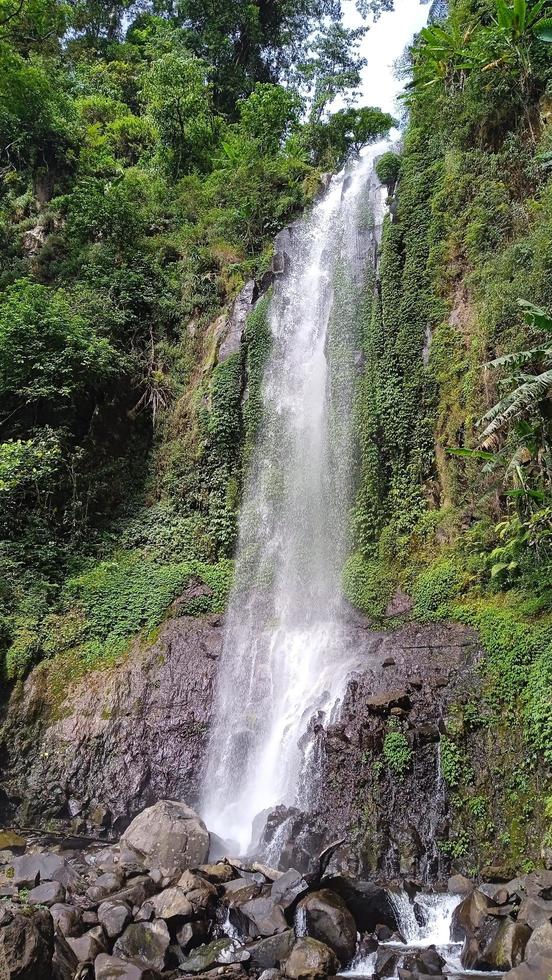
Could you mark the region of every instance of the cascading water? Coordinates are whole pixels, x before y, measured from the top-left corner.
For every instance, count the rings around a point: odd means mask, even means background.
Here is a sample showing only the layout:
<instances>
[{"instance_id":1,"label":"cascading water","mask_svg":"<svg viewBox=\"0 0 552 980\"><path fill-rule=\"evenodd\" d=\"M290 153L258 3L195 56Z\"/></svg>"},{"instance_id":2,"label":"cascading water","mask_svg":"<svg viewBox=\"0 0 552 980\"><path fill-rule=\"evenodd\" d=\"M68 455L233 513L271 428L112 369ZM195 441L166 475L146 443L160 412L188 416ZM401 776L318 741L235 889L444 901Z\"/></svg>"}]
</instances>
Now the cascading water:
<instances>
[{"instance_id":1,"label":"cascading water","mask_svg":"<svg viewBox=\"0 0 552 980\"><path fill-rule=\"evenodd\" d=\"M356 659L347 653L340 623L340 572L346 553L346 523L352 472L352 419L355 382L355 350L359 345L355 301L383 211L383 193L373 173L373 159L380 145L333 179L327 192L307 217L292 227L286 248L290 271L276 284L268 315L273 345L265 370L262 392L263 417L250 465L241 516L234 592L231 600L219 678L216 723L211 743L203 810L208 827L244 851L249 847L254 817L281 802L293 804L301 766L299 742L314 712L323 711L331 719Z\"/></svg>"}]
</instances>

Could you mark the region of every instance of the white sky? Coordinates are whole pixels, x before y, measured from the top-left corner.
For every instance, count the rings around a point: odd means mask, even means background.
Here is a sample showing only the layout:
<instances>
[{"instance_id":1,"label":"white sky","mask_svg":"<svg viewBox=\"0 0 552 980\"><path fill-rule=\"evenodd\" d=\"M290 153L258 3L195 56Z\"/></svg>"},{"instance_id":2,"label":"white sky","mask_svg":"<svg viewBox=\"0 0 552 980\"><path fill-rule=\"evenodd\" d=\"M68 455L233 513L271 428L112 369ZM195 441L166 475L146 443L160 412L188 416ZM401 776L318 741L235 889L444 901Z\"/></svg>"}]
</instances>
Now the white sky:
<instances>
[{"instance_id":1,"label":"white sky","mask_svg":"<svg viewBox=\"0 0 552 980\"><path fill-rule=\"evenodd\" d=\"M425 25L429 11L429 3L420 4L419 0L395 0L394 11L382 13L379 19L371 25L361 44L361 53L366 58L368 63L362 74L362 94L358 101L359 105L374 105L385 111L393 112L396 108L396 98L401 88L401 82L393 77L393 63L401 54L414 35ZM354 0L343 0L344 22L349 27L361 26L364 22L355 9Z\"/></svg>"}]
</instances>

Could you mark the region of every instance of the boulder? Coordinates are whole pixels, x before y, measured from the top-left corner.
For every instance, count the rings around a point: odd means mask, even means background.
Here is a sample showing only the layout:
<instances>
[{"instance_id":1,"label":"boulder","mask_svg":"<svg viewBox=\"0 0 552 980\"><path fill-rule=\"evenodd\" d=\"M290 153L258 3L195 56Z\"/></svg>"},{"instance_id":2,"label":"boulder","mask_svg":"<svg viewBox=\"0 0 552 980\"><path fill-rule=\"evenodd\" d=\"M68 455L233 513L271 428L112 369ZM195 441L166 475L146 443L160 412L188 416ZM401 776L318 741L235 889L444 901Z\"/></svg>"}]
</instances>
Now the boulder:
<instances>
[{"instance_id":1,"label":"boulder","mask_svg":"<svg viewBox=\"0 0 552 980\"><path fill-rule=\"evenodd\" d=\"M32 888L44 881L56 881L67 887L76 886L80 881L79 876L70 866L65 859L56 854L46 853L38 853L34 854L26 854L13 860L12 864L13 872L12 883L20 887Z\"/></svg>"},{"instance_id":2,"label":"boulder","mask_svg":"<svg viewBox=\"0 0 552 980\"><path fill-rule=\"evenodd\" d=\"M540 956L544 957L552 955L552 922L547 921L540 924L531 934L525 949L525 960L530 961Z\"/></svg>"},{"instance_id":3,"label":"boulder","mask_svg":"<svg viewBox=\"0 0 552 980\"><path fill-rule=\"evenodd\" d=\"M48 910L35 909L29 914L17 914L0 929L0 976L22 980L50 980L52 973L52 960L54 949L54 933L52 916Z\"/></svg>"},{"instance_id":4,"label":"boulder","mask_svg":"<svg viewBox=\"0 0 552 980\"><path fill-rule=\"evenodd\" d=\"M64 886L60 883L56 881L45 881L28 892L27 900L30 905L40 905L49 906L64 902L66 894Z\"/></svg>"},{"instance_id":5,"label":"boulder","mask_svg":"<svg viewBox=\"0 0 552 980\"><path fill-rule=\"evenodd\" d=\"M207 914L213 912L218 899L218 894L215 886L198 875L186 870L176 884L184 893L195 915Z\"/></svg>"},{"instance_id":6,"label":"boulder","mask_svg":"<svg viewBox=\"0 0 552 980\"><path fill-rule=\"evenodd\" d=\"M248 947L251 955L251 962L253 967L262 970L271 969L283 963L289 956L295 942L295 935L293 929L289 929L284 932L268 937L259 940Z\"/></svg>"},{"instance_id":7,"label":"boulder","mask_svg":"<svg viewBox=\"0 0 552 980\"><path fill-rule=\"evenodd\" d=\"M535 895L524 898L519 908L517 917L519 921L526 923L530 928L534 930L544 923L549 922L552 918L552 901L546 899Z\"/></svg>"},{"instance_id":8,"label":"boulder","mask_svg":"<svg viewBox=\"0 0 552 980\"><path fill-rule=\"evenodd\" d=\"M125 901L134 906L140 907L156 890L155 884L149 875L134 877L119 891L109 896L111 901Z\"/></svg>"},{"instance_id":9,"label":"boulder","mask_svg":"<svg viewBox=\"0 0 552 980\"><path fill-rule=\"evenodd\" d=\"M126 902L119 900L112 900L108 899L99 906L98 911L98 919L105 932L109 939L113 940L120 936L130 922L132 917L130 907Z\"/></svg>"},{"instance_id":10,"label":"boulder","mask_svg":"<svg viewBox=\"0 0 552 980\"><path fill-rule=\"evenodd\" d=\"M292 980L314 980L327 976L335 976L339 967L338 961L333 950L320 941L310 937L304 937L297 939L285 964L284 975Z\"/></svg>"},{"instance_id":11,"label":"boulder","mask_svg":"<svg viewBox=\"0 0 552 980\"><path fill-rule=\"evenodd\" d=\"M340 895L355 919L356 927L359 932L372 932L379 923L384 924L394 931L400 928L396 912L387 890L382 887L371 882L359 881L342 876L335 876L323 879L323 885Z\"/></svg>"},{"instance_id":12,"label":"boulder","mask_svg":"<svg viewBox=\"0 0 552 980\"><path fill-rule=\"evenodd\" d=\"M260 896L244 903L239 906L239 923L252 938L268 936L287 930L288 926L281 908L275 904L270 894L265 896Z\"/></svg>"},{"instance_id":13,"label":"boulder","mask_svg":"<svg viewBox=\"0 0 552 980\"><path fill-rule=\"evenodd\" d=\"M307 895L299 902L296 912L297 930L306 934L326 944L335 952L341 964L345 965L354 956L356 948L356 935L357 931L355 921L343 899L336 893L328 888Z\"/></svg>"},{"instance_id":14,"label":"boulder","mask_svg":"<svg viewBox=\"0 0 552 980\"><path fill-rule=\"evenodd\" d=\"M258 883L254 881L248 881L240 877L232 880L223 886L223 900L229 904L239 905L248 901L260 895L263 887Z\"/></svg>"},{"instance_id":15,"label":"boulder","mask_svg":"<svg viewBox=\"0 0 552 980\"><path fill-rule=\"evenodd\" d=\"M81 913L78 908L65 904L56 904L51 906L50 911L53 919L54 929L66 937L75 936L81 931Z\"/></svg>"},{"instance_id":16,"label":"boulder","mask_svg":"<svg viewBox=\"0 0 552 980\"><path fill-rule=\"evenodd\" d=\"M94 962L95 958L101 953L106 951L106 944L101 926L97 926L81 936L74 938L68 938L67 942L80 963Z\"/></svg>"},{"instance_id":17,"label":"boulder","mask_svg":"<svg viewBox=\"0 0 552 980\"><path fill-rule=\"evenodd\" d=\"M377 980L384 978L395 977L401 956L399 951L395 949L385 948L381 947L377 952L373 976Z\"/></svg>"},{"instance_id":18,"label":"boulder","mask_svg":"<svg viewBox=\"0 0 552 980\"><path fill-rule=\"evenodd\" d=\"M188 900L183 890L177 886L168 888L151 898L147 904L153 908L155 916L159 918L169 920L177 917L188 918L192 916L193 912L192 905Z\"/></svg>"},{"instance_id":19,"label":"boulder","mask_svg":"<svg viewBox=\"0 0 552 980\"><path fill-rule=\"evenodd\" d=\"M121 854L121 864L135 860L149 870L158 867L165 875L172 875L191 867L203 864L207 858L209 847L209 835L204 824L194 811L181 802L162 800L143 811L134 819L123 835L120 842Z\"/></svg>"},{"instance_id":20,"label":"boulder","mask_svg":"<svg viewBox=\"0 0 552 980\"><path fill-rule=\"evenodd\" d=\"M438 952L434 946L430 946L425 949L406 955L403 961L403 969L407 970L414 974L429 976L443 976L443 967L446 961Z\"/></svg>"},{"instance_id":21,"label":"boulder","mask_svg":"<svg viewBox=\"0 0 552 980\"><path fill-rule=\"evenodd\" d=\"M197 869L197 873L208 881L216 885L220 884L224 884L235 878L236 874L234 869L228 862L219 862L215 863L202 865Z\"/></svg>"},{"instance_id":22,"label":"boulder","mask_svg":"<svg viewBox=\"0 0 552 980\"><path fill-rule=\"evenodd\" d=\"M524 923L516 922L510 919L505 919L501 923L497 932L478 955L475 955L475 945L471 945L472 955L462 953L462 963L470 969L501 971L509 970L521 963L524 958L525 949L532 930Z\"/></svg>"},{"instance_id":23,"label":"boulder","mask_svg":"<svg viewBox=\"0 0 552 980\"><path fill-rule=\"evenodd\" d=\"M219 963L223 962L220 958L225 952L233 948L233 941L226 937L214 941L206 945L203 945L194 950L191 955L180 963L180 970L185 973L194 974L202 973Z\"/></svg>"},{"instance_id":24,"label":"boulder","mask_svg":"<svg viewBox=\"0 0 552 980\"><path fill-rule=\"evenodd\" d=\"M120 872L110 871L104 873L97 878L93 885L88 888L86 892L87 897L96 902L100 902L110 895L120 890L124 884L124 875Z\"/></svg>"},{"instance_id":25,"label":"boulder","mask_svg":"<svg viewBox=\"0 0 552 980\"><path fill-rule=\"evenodd\" d=\"M165 922L161 919L156 919L152 922L142 922L129 925L117 941L113 949L113 954L124 960L138 961L142 965L154 970L163 971L166 955L170 941L169 931Z\"/></svg>"},{"instance_id":26,"label":"boulder","mask_svg":"<svg viewBox=\"0 0 552 980\"><path fill-rule=\"evenodd\" d=\"M247 318L252 309L258 294L257 284L252 280L247 282L235 299L228 319L224 324L218 354L218 363L221 363L233 354L239 352L244 332Z\"/></svg>"},{"instance_id":27,"label":"boulder","mask_svg":"<svg viewBox=\"0 0 552 980\"><path fill-rule=\"evenodd\" d=\"M478 889L474 889L455 909L452 917L451 930L451 940L460 941L473 935L481 926L493 904L490 898Z\"/></svg>"},{"instance_id":28,"label":"boulder","mask_svg":"<svg viewBox=\"0 0 552 980\"><path fill-rule=\"evenodd\" d=\"M538 956L530 960L524 962L504 975L504 980L549 980L552 975L552 953L545 956Z\"/></svg>"},{"instance_id":29,"label":"boulder","mask_svg":"<svg viewBox=\"0 0 552 980\"><path fill-rule=\"evenodd\" d=\"M141 966L136 963L126 961L115 956L111 956L106 954L100 954L96 959L94 965L94 974L95 980L156 980L158 973L146 967Z\"/></svg>"},{"instance_id":30,"label":"boulder","mask_svg":"<svg viewBox=\"0 0 552 980\"><path fill-rule=\"evenodd\" d=\"M79 964L76 955L69 945L67 940L60 932L56 932L54 940L54 952L52 962L53 977L57 980L73 980L77 974Z\"/></svg>"},{"instance_id":31,"label":"boulder","mask_svg":"<svg viewBox=\"0 0 552 980\"><path fill-rule=\"evenodd\" d=\"M468 895L474 888L473 882L471 882L468 878L461 874L457 874L450 877L447 884L448 893L460 895Z\"/></svg>"},{"instance_id":32,"label":"boulder","mask_svg":"<svg viewBox=\"0 0 552 980\"><path fill-rule=\"evenodd\" d=\"M297 870L291 868L278 878L272 885L271 894L272 900L285 911L289 908L308 891L309 886L304 876Z\"/></svg>"}]
</instances>

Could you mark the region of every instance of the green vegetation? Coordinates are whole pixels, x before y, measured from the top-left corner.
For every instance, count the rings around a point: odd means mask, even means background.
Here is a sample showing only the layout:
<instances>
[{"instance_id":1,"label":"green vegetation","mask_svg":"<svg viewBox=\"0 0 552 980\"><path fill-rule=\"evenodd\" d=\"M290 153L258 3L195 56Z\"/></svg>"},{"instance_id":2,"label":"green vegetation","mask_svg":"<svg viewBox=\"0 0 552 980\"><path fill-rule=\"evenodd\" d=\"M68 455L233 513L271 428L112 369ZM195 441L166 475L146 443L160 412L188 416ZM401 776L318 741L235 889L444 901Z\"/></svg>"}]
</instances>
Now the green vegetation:
<instances>
[{"instance_id":1,"label":"green vegetation","mask_svg":"<svg viewBox=\"0 0 552 980\"><path fill-rule=\"evenodd\" d=\"M213 587L215 598L196 600L193 612L220 607L235 542L244 457L260 420L260 384L269 341L265 301L253 313L242 349L219 363L220 330L231 303L245 282L268 271L273 235L318 193L321 173L389 130L393 119L375 108L350 105L363 63L358 51L363 29L347 30L334 0L166 4L69 4L56 0L0 0L0 428L0 662L8 679L23 675L36 661L72 649L90 664L109 661L137 632L155 627L191 575ZM328 106L338 94L348 106L331 116ZM95 603L85 601L94 584Z\"/></svg>"},{"instance_id":2,"label":"green vegetation","mask_svg":"<svg viewBox=\"0 0 552 980\"><path fill-rule=\"evenodd\" d=\"M425 622L452 618L476 629L484 650L477 681L452 710L441 744L442 772L453 802L453 827L441 850L475 868L485 859L515 870L527 856L538 863L540 844L546 831L545 802L552 783L552 672L551 668L552 524L552 432L550 354L552 299L552 8L548 3L495 0L451 0L447 17L422 30L411 51L412 82L405 95L410 114L399 159L385 154L376 167L392 198L392 215L385 220L376 291L370 282L362 314L365 370L359 386L356 425L361 454L360 483L352 517L353 549L344 573L346 595L363 610L381 620L390 593L399 587L412 597L412 617ZM523 781L511 785L507 773L517 768Z\"/></svg>"},{"instance_id":3,"label":"green vegetation","mask_svg":"<svg viewBox=\"0 0 552 980\"><path fill-rule=\"evenodd\" d=\"M412 756L412 750L404 733L399 730L396 726L390 724L385 736L383 744L383 756L386 763L394 774L400 778L404 775L409 767Z\"/></svg>"}]
</instances>

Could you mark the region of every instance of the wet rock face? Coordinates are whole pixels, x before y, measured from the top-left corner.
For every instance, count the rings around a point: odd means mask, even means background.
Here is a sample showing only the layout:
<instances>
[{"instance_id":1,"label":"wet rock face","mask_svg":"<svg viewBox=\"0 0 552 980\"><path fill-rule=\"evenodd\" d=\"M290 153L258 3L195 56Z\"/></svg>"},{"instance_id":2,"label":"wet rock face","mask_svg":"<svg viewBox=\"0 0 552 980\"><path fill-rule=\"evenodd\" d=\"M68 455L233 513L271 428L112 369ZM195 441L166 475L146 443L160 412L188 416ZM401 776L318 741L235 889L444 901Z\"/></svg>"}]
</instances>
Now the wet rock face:
<instances>
[{"instance_id":1,"label":"wet rock face","mask_svg":"<svg viewBox=\"0 0 552 980\"><path fill-rule=\"evenodd\" d=\"M69 800L78 801L80 812L71 822L75 831L121 831L140 810L160 799L187 799L193 806L197 803L208 735L214 679L223 633L220 617L212 616L199 619L184 618L170 621L153 647L132 652L127 662L116 669L89 674L69 690L66 700L52 708L40 668L29 676L21 693L10 702L0 757L3 761L3 783L8 799L1 814L8 821L14 814L24 826L58 818L70 824Z\"/></svg>"},{"instance_id":2,"label":"wet rock face","mask_svg":"<svg viewBox=\"0 0 552 980\"><path fill-rule=\"evenodd\" d=\"M364 877L375 872L385 879L404 874L430 878L445 877L448 868L434 841L448 829L446 790L438 778L438 744L448 706L457 696L462 684L469 687L478 655L473 633L457 625L408 626L391 633L375 633L361 616L351 613L345 641L358 659L359 668L349 684L339 721L331 725L322 713L312 719L303 747L311 749L309 777L300 789L301 809L280 807L269 817L262 841L268 855L276 835L282 844L280 868L295 867L300 874L312 870L312 857L337 838L347 836L349 842L335 856L333 867ZM10 704L5 724L3 785L11 802L0 814L8 821L13 814L26 825L58 819L78 833L90 831L117 836L139 811L161 799L184 800L197 807L205 765L217 664L223 641L223 620L218 616L173 619L166 624L157 643L148 649L136 649L120 667L87 675L69 690L64 702L51 706L40 667L32 673ZM384 762L383 744L390 725L396 725L406 738L414 761L400 779Z\"/></svg>"}]
</instances>

